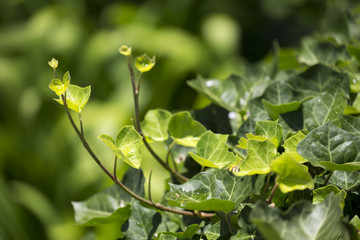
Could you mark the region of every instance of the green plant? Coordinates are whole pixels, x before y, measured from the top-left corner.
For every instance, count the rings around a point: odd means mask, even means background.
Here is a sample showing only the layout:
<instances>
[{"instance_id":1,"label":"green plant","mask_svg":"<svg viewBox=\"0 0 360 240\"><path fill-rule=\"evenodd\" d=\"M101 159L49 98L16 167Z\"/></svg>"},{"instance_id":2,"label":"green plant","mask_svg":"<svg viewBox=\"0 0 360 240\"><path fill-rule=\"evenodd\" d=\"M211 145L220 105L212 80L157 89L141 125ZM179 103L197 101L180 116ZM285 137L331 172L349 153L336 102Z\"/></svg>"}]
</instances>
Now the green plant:
<instances>
[{"instance_id":1,"label":"green plant","mask_svg":"<svg viewBox=\"0 0 360 240\"><path fill-rule=\"evenodd\" d=\"M113 169L108 169L94 153L86 140L80 113L90 97L90 87L83 88L70 84L70 74L66 71L62 81L56 77L57 60L49 61L55 76L49 87L60 97L56 101L63 105L71 124L86 150L99 166L114 182L113 186L83 202L73 202L76 222L84 226L92 226L115 222L124 229L121 237L128 239L320 239L359 239L360 224L358 206L360 179L360 78L358 73L360 64L360 46L358 32L351 24L360 20L360 15L348 15L347 30L345 34L326 34L304 38L301 49L281 49L274 43L274 57L258 64L247 66L241 75L233 75L224 80L197 78L188 82L190 86L213 102L204 109L172 113L163 109L149 110L141 122L139 104L141 76L155 65L155 57L151 58L144 54L136 58L135 65L140 74L134 72L131 48L123 45L119 50L127 59L134 99L134 124L122 127L115 138L103 134L98 137L115 153ZM158 163L173 175L163 201L158 203L152 200L151 187L151 171L149 176L148 197L145 199L144 178L141 168L143 145ZM160 142L167 146L167 155L163 160L153 148L151 142ZM117 176L117 166L119 159L131 166L121 180ZM69 109L79 113L79 127L74 121Z\"/></svg>"}]
</instances>

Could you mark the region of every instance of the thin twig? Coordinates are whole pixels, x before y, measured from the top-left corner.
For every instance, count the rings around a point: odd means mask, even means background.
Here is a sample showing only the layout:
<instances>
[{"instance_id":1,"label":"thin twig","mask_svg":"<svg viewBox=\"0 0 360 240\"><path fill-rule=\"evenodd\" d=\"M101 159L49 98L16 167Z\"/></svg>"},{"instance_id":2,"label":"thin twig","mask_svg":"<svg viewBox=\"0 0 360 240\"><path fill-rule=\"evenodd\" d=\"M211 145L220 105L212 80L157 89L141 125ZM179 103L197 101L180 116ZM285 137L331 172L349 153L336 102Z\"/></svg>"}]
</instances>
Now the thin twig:
<instances>
[{"instance_id":1,"label":"thin twig","mask_svg":"<svg viewBox=\"0 0 360 240\"><path fill-rule=\"evenodd\" d=\"M81 114L79 111L79 115L80 129L81 134L84 138L84 136L83 124Z\"/></svg>"},{"instance_id":2,"label":"thin twig","mask_svg":"<svg viewBox=\"0 0 360 240\"><path fill-rule=\"evenodd\" d=\"M324 183L324 186L326 186L334 172L335 171L331 171L328 175Z\"/></svg>"},{"instance_id":3,"label":"thin twig","mask_svg":"<svg viewBox=\"0 0 360 240\"><path fill-rule=\"evenodd\" d=\"M264 195L268 190L268 189L270 182L271 174L269 173L268 172L267 177L264 192L263 190Z\"/></svg>"},{"instance_id":4,"label":"thin twig","mask_svg":"<svg viewBox=\"0 0 360 240\"><path fill-rule=\"evenodd\" d=\"M278 186L278 183L275 183L275 184L268 199L265 201L270 204L271 202L272 204L272 199Z\"/></svg>"},{"instance_id":5,"label":"thin twig","mask_svg":"<svg viewBox=\"0 0 360 240\"><path fill-rule=\"evenodd\" d=\"M148 189L148 193L149 199L152 203L153 201L152 200L151 189L151 185L152 173L152 169L150 169L149 178Z\"/></svg>"},{"instance_id":6,"label":"thin twig","mask_svg":"<svg viewBox=\"0 0 360 240\"><path fill-rule=\"evenodd\" d=\"M71 124L74 130L78 136L82 143L84 147L93 159L98 165L114 182L116 184L122 188L126 192L131 196L147 205L152 206L160 210L174 213L187 216L206 218L210 218L214 216L214 213L195 212L183 210L179 210L156 203L154 203L140 196L133 192L124 185L116 176L117 158L115 158L114 167L114 174L111 173L102 163L95 154L78 128L75 123L69 111L66 101L65 94L61 95L66 113Z\"/></svg>"}]
</instances>

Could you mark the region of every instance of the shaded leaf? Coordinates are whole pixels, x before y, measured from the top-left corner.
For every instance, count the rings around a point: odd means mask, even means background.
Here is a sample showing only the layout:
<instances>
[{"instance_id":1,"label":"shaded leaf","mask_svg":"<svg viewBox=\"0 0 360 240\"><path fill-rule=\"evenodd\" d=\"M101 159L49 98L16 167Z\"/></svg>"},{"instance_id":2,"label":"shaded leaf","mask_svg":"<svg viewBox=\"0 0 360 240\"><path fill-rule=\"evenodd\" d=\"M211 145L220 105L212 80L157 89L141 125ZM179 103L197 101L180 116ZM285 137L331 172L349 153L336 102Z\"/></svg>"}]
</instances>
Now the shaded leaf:
<instances>
[{"instance_id":1,"label":"shaded leaf","mask_svg":"<svg viewBox=\"0 0 360 240\"><path fill-rule=\"evenodd\" d=\"M165 197L171 205L179 206L186 209L197 210L230 212L240 203L247 198L253 187L252 186L251 177L238 177L233 175L226 169L216 169L199 173L187 182L181 185L170 184L170 190Z\"/></svg>"},{"instance_id":2,"label":"shaded leaf","mask_svg":"<svg viewBox=\"0 0 360 240\"><path fill-rule=\"evenodd\" d=\"M141 124L142 130L144 135L156 141L164 141L168 139L168 124L171 117L171 113L166 110L160 109L156 109L154 110L149 110L146 114L144 120Z\"/></svg>"},{"instance_id":3,"label":"shaded leaf","mask_svg":"<svg viewBox=\"0 0 360 240\"><path fill-rule=\"evenodd\" d=\"M133 126L128 125L121 128L117 135L116 142L110 136L103 134L98 137L100 139L107 145L110 147L117 157L121 159L127 163L131 166L135 168L139 168L141 164L141 156L140 149L142 138L140 134L135 130Z\"/></svg>"},{"instance_id":4,"label":"shaded leaf","mask_svg":"<svg viewBox=\"0 0 360 240\"><path fill-rule=\"evenodd\" d=\"M324 124L324 123L331 120L334 124L339 125L338 114L343 113L347 104L346 97L341 87L335 87L319 96L312 99L304 103L304 125L309 131Z\"/></svg>"},{"instance_id":5,"label":"shaded leaf","mask_svg":"<svg viewBox=\"0 0 360 240\"><path fill-rule=\"evenodd\" d=\"M293 204L285 213L280 210L281 209L269 207L262 203L258 203L252 212L251 219L257 226L264 238L271 240L275 239L280 240L286 240L290 239L297 240L333 240L337 239L342 233L343 229L341 219L341 209L339 205L340 200L336 197L330 194L321 204L313 205L307 201L300 201Z\"/></svg>"},{"instance_id":6,"label":"shaded leaf","mask_svg":"<svg viewBox=\"0 0 360 240\"><path fill-rule=\"evenodd\" d=\"M219 221L211 225L207 225L210 227L208 227L204 230L204 234L205 234L207 239L210 240L215 240L219 238L221 233L220 234L221 226L221 221Z\"/></svg>"},{"instance_id":7,"label":"shaded leaf","mask_svg":"<svg viewBox=\"0 0 360 240\"><path fill-rule=\"evenodd\" d=\"M217 104L221 106L229 111L233 111L238 112L246 110L248 104L250 100L262 95L267 85L268 79L258 79L258 81L254 81L253 79L240 76L233 75L228 78L224 80L210 79L205 79L199 76L195 79L188 82L189 86L195 89L199 93L209 98L212 102Z\"/></svg>"},{"instance_id":8,"label":"shaded leaf","mask_svg":"<svg viewBox=\"0 0 360 240\"><path fill-rule=\"evenodd\" d=\"M197 142L199 141L200 137L206 130L204 126L200 123L197 121L193 120L190 113L188 112L180 112L175 114L170 118L169 125L169 133L176 143L182 145L192 147L196 147Z\"/></svg>"},{"instance_id":9,"label":"shaded leaf","mask_svg":"<svg viewBox=\"0 0 360 240\"><path fill-rule=\"evenodd\" d=\"M222 168L226 166L231 162L235 162L238 157L229 151L229 148L226 143L228 138L228 135L215 134L210 131L208 131L202 135L199 141L196 146L196 154L189 152L190 156L202 166L209 167L218 168Z\"/></svg>"},{"instance_id":10,"label":"shaded leaf","mask_svg":"<svg viewBox=\"0 0 360 240\"><path fill-rule=\"evenodd\" d=\"M313 166L325 168L332 170L340 170L345 168L348 171L359 169L358 163L360 160L359 151L360 145L360 136L353 135L337 127L332 122L328 122L322 126L311 131L297 146L297 151L301 156L309 161Z\"/></svg>"},{"instance_id":11,"label":"shaded leaf","mask_svg":"<svg viewBox=\"0 0 360 240\"><path fill-rule=\"evenodd\" d=\"M113 184L113 186L104 190L103 192L96 194L85 201L79 202L72 202L73 207L75 212L75 219L76 223L85 226L93 226L106 223L119 222L120 227L128 218L131 212L129 203L131 199L129 195L122 190L119 186Z\"/></svg>"},{"instance_id":12,"label":"shaded leaf","mask_svg":"<svg viewBox=\"0 0 360 240\"><path fill-rule=\"evenodd\" d=\"M359 186L360 184L360 172L356 171L347 172L345 171L334 171L329 181L330 184L333 184L339 187L348 191L353 190Z\"/></svg>"},{"instance_id":13,"label":"shaded leaf","mask_svg":"<svg viewBox=\"0 0 360 240\"><path fill-rule=\"evenodd\" d=\"M289 79L288 82L291 86L294 92L298 93L296 97L299 101L309 97L318 96L320 94L327 91L335 86L339 84L346 94L347 96L349 92L349 76L343 73L339 73L330 68L320 64L318 64L309 68L304 72L294 76Z\"/></svg>"},{"instance_id":14,"label":"shaded leaf","mask_svg":"<svg viewBox=\"0 0 360 240\"><path fill-rule=\"evenodd\" d=\"M343 130L344 129L346 131L350 133L353 133L360 134L360 118L356 117L339 114L339 119Z\"/></svg>"},{"instance_id":15,"label":"shaded leaf","mask_svg":"<svg viewBox=\"0 0 360 240\"><path fill-rule=\"evenodd\" d=\"M197 224L192 224L187 227L184 232L161 232L160 234L164 235L165 236L172 236L176 238L174 239L192 239L192 238L197 232L200 228L201 227Z\"/></svg>"},{"instance_id":16,"label":"shaded leaf","mask_svg":"<svg viewBox=\"0 0 360 240\"><path fill-rule=\"evenodd\" d=\"M80 113L81 111L88 101L91 92L91 88L90 86L83 88L70 84L67 88L65 92L66 96L66 101L68 108ZM61 104L63 104L63 101L60 97L59 99L54 99Z\"/></svg>"},{"instance_id":17,"label":"shaded leaf","mask_svg":"<svg viewBox=\"0 0 360 240\"><path fill-rule=\"evenodd\" d=\"M129 227L125 233L126 239L133 240L146 240L150 239L155 232L161 220L161 217L155 210L143 207L137 200L132 204L131 213L129 220Z\"/></svg>"},{"instance_id":18,"label":"shaded leaf","mask_svg":"<svg viewBox=\"0 0 360 240\"><path fill-rule=\"evenodd\" d=\"M278 177L277 176L276 180L281 191L284 193L290 192L296 190L303 190L307 188L312 189L314 188L314 184L312 179L308 172L306 167L298 163L296 159L292 155L292 153L284 153L277 158L271 162L271 170L277 173Z\"/></svg>"}]
</instances>

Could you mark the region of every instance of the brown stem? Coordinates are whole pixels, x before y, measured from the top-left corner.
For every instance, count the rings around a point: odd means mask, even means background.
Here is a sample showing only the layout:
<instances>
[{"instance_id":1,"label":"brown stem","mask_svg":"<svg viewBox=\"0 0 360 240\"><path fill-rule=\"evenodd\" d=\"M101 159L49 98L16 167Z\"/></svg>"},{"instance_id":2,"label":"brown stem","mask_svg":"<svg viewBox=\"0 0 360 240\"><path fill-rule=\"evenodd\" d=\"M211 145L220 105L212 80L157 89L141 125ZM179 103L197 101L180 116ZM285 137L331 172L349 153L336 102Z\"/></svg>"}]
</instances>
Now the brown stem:
<instances>
[{"instance_id":1,"label":"brown stem","mask_svg":"<svg viewBox=\"0 0 360 240\"><path fill-rule=\"evenodd\" d=\"M270 204L271 202L272 204L272 199L276 190L278 186L278 185L276 182L275 184L268 199L265 201Z\"/></svg>"},{"instance_id":2,"label":"brown stem","mask_svg":"<svg viewBox=\"0 0 360 240\"><path fill-rule=\"evenodd\" d=\"M331 171L328 175L324 183L324 186L326 186L332 175L333 175L334 171Z\"/></svg>"},{"instance_id":3,"label":"brown stem","mask_svg":"<svg viewBox=\"0 0 360 240\"><path fill-rule=\"evenodd\" d=\"M140 79L139 77L138 86L136 83L134 71L132 63L132 60L131 55L127 57L127 63L130 74L133 92L134 103L135 113L135 127L139 134L143 137L143 141L146 147L150 153L155 159L158 163L168 171L182 183L187 182L189 179L184 176L176 171L174 170L158 156L147 141L142 131L140 123L140 118L139 101ZM141 74L140 77L142 76Z\"/></svg>"},{"instance_id":4,"label":"brown stem","mask_svg":"<svg viewBox=\"0 0 360 240\"><path fill-rule=\"evenodd\" d=\"M150 169L149 178L148 188L149 194L148 192L149 199L152 203L153 201L152 200L151 189L151 185L152 173L152 169Z\"/></svg>"},{"instance_id":5,"label":"brown stem","mask_svg":"<svg viewBox=\"0 0 360 240\"><path fill-rule=\"evenodd\" d=\"M102 163L97 157L76 125L70 113L66 102L66 98L64 94L61 95L67 116L74 130L80 139L84 147L90 155L102 170L119 186L131 196L140 201L150 206L152 206L160 210L188 216L206 218L210 218L215 215L211 213L195 212L174 209L157 203L154 203L140 196L133 192L124 185L122 183L116 176L117 158L115 158L114 165L114 174L111 173Z\"/></svg>"}]
</instances>

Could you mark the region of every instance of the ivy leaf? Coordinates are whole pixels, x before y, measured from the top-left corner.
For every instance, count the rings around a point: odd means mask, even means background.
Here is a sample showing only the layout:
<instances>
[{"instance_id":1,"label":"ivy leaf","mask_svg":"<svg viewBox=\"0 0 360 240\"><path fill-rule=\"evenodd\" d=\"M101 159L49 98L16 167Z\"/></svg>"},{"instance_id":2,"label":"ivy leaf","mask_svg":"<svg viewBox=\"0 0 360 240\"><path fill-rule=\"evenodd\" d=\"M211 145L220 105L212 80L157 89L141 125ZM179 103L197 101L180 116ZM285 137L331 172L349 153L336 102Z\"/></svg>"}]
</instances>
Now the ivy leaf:
<instances>
[{"instance_id":1,"label":"ivy leaf","mask_svg":"<svg viewBox=\"0 0 360 240\"><path fill-rule=\"evenodd\" d=\"M249 139L247 142L247 155L245 159L241 161L238 165L239 171L233 171L234 175L241 176L259 174L265 174L271 172L270 166L270 162L275 158L277 151L275 145L271 141L267 140L262 140Z\"/></svg>"},{"instance_id":2,"label":"ivy leaf","mask_svg":"<svg viewBox=\"0 0 360 240\"><path fill-rule=\"evenodd\" d=\"M329 186L326 186L319 188L313 190L313 202L314 204L318 204L322 202L332 193L341 200L340 205L342 209L343 209L345 205L345 201L346 195L347 195L345 190L340 190L335 186L331 185L327 185Z\"/></svg>"},{"instance_id":3,"label":"ivy leaf","mask_svg":"<svg viewBox=\"0 0 360 240\"><path fill-rule=\"evenodd\" d=\"M132 205L131 214L129 218L129 227L125 233L126 239L133 240L146 240L151 239L161 221L161 216L155 210L144 207L136 200Z\"/></svg>"},{"instance_id":4,"label":"ivy leaf","mask_svg":"<svg viewBox=\"0 0 360 240\"><path fill-rule=\"evenodd\" d=\"M360 169L359 165L360 157L359 151L360 145L360 136L353 135L337 127L332 122L328 122L320 127L313 130L298 144L297 149L298 153L304 158L308 160L314 166L332 170L338 170L351 171Z\"/></svg>"},{"instance_id":5,"label":"ivy leaf","mask_svg":"<svg viewBox=\"0 0 360 240\"><path fill-rule=\"evenodd\" d=\"M66 101L68 108L80 113L81 111L88 101L91 91L91 87L89 86L82 88L75 85L70 84L67 88L65 92L66 96ZM60 97L59 99L54 99L58 102L63 105L63 101Z\"/></svg>"},{"instance_id":6,"label":"ivy leaf","mask_svg":"<svg viewBox=\"0 0 360 240\"><path fill-rule=\"evenodd\" d=\"M159 234L166 236L171 236L176 237L173 239L192 239L193 237L197 232L200 228L200 225L196 224L191 224L186 228L184 232L162 232ZM161 238L156 238L159 239Z\"/></svg>"},{"instance_id":7,"label":"ivy leaf","mask_svg":"<svg viewBox=\"0 0 360 240\"><path fill-rule=\"evenodd\" d=\"M254 81L254 79L237 76L233 75L228 78L224 80L210 79L205 79L200 76L195 79L188 82L188 85L194 89L201 94L205 96L215 103L231 112L232 111L238 112L245 111L250 100L262 95L267 85L268 79L256 79L259 81Z\"/></svg>"},{"instance_id":8,"label":"ivy leaf","mask_svg":"<svg viewBox=\"0 0 360 240\"><path fill-rule=\"evenodd\" d=\"M202 166L216 168L223 168L231 162L235 162L237 157L233 153L229 152L229 148L226 144L229 135L215 134L210 131L208 131L202 135L199 141L196 146L196 154L189 152L190 156L197 162Z\"/></svg>"},{"instance_id":9,"label":"ivy leaf","mask_svg":"<svg viewBox=\"0 0 360 240\"><path fill-rule=\"evenodd\" d=\"M129 195L122 190L118 185L114 185L109 188L105 189L103 192L96 194L85 201L79 202L72 202L73 207L75 212L75 219L76 223L85 226L95 226L101 224L116 222L119 222L119 227L127 220L130 215L131 209L129 204L131 199Z\"/></svg>"},{"instance_id":10,"label":"ivy leaf","mask_svg":"<svg viewBox=\"0 0 360 240\"><path fill-rule=\"evenodd\" d=\"M341 124L342 128L343 129L348 132L351 133L360 134L360 118L356 117L339 114L339 120Z\"/></svg>"},{"instance_id":11,"label":"ivy leaf","mask_svg":"<svg viewBox=\"0 0 360 240\"><path fill-rule=\"evenodd\" d=\"M133 126L128 125L121 128L121 129L117 135L116 142L111 138L113 137L103 134L97 137L102 140L106 145L110 147L117 157L121 159L127 163L131 166L138 169L141 164L141 158L140 149L142 138L140 134L135 130Z\"/></svg>"},{"instance_id":12,"label":"ivy leaf","mask_svg":"<svg viewBox=\"0 0 360 240\"><path fill-rule=\"evenodd\" d=\"M289 153L293 155L292 156L298 163L302 163L307 161L297 153L297 145L304 139L306 135L301 132L297 132L297 133L287 139L286 140L282 146L284 147L285 151L285 153Z\"/></svg>"},{"instance_id":13,"label":"ivy leaf","mask_svg":"<svg viewBox=\"0 0 360 240\"><path fill-rule=\"evenodd\" d=\"M348 75L334 71L333 69L320 64L318 64L309 68L304 72L299 74L292 77L287 81L291 86L294 92L298 93L296 97L299 101L305 99L309 97L314 97L318 95L327 91L335 86L339 84L347 96L349 92L349 79Z\"/></svg>"},{"instance_id":14,"label":"ivy leaf","mask_svg":"<svg viewBox=\"0 0 360 240\"><path fill-rule=\"evenodd\" d=\"M166 110L160 109L156 109L154 110L149 110L146 114L144 120L141 124L143 133L145 136L150 138L155 141L163 141L167 140L169 136L168 133L168 127L169 121L171 117L171 113Z\"/></svg>"},{"instance_id":15,"label":"ivy leaf","mask_svg":"<svg viewBox=\"0 0 360 240\"><path fill-rule=\"evenodd\" d=\"M171 136L177 144L186 146L191 147L196 147L197 142L199 141L200 137L206 130L204 126L200 123L197 121L193 120L190 113L188 112L180 112L175 114L170 118L169 125L168 129Z\"/></svg>"},{"instance_id":16,"label":"ivy leaf","mask_svg":"<svg viewBox=\"0 0 360 240\"><path fill-rule=\"evenodd\" d=\"M319 41L314 38L305 38L302 43L302 50L299 56L299 62L304 63L309 66L314 65L320 63L328 65L334 65L340 60L345 61L350 59L350 55L349 55L345 46L337 46L333 43L324 41Z\"/></svg>"},{"instance_id":17,"label":"ivy leaf","mask_svg":"<svg viewBox=\"0 0 360 240\"><path fill-rule=\"evenodd\" d=\"M333 184L339 187L348 191L353 190L359 186L360 184L360 172L356 171L347 172L345 171L334 171L329 181L330 184Z\"/></svg>"},{"instance_id":18,"label":"ivy leaf","mask_svg":"<svg viewBox=\"0 0 360 240\"><path fill-rule=\"evenodd\" d=\"M310 131L317 127L322 126L326 121L331 121L337 125L340 125L338 118L338 113L343 113L347 104L345 94L341 87L335 87L319 96L312 99L304 103L304 123L305 127Z\"/></svg>"},{"instance_id":19,"label":"ivy leaf","mask_svg":"<svg viewBox=\"0 0 360 240\"><path fill-rule=\"evenodd\" d=\"M68 70L64 75L63 77L63 81L62 81L59 79L53 79L50 84L49 87L52 91L54 91L58 96L62 96L60 95L64 94L70 83L70 74ZM57 67L57 63L53 61L54 59L51 62L54 62L52 63L55 68ZM50 64L50 62L48 63Z\"/></svg>"},{"instance_id":20,"label":"ivy leaf","mask_svg":"<svg viewBox=\"0 0 360 240\"><path fill-rule=\"evenodd\" d=\"M207 225L210 226L204 230L204 234L205 234L207 239L210 240L216 240L220 237L221 225L221 221L219 221L211 225Z\"/></svg>"},{"instance_id":21,"label":"ivy leaf","mask_svg":"<svg viewBox=\"0 0 360 240\"><path fill-rule=\"evenodd\" d=\"M257 122L256 123L255 130L255 134L261 136L262 136L268 139L274 144L277 149L282 140L282 128L280 124L278 124L278 121L259 121Z\"/></svg>"},{"instance_id":22,"label":"ivy leaf","mask_svg":"<svg viewBox=\"0 0 360 240\"><path fill-rule=\"evenodd\" d=\"M252 189L252 178L248 176L242 177L235 176L226 169L215 169L204 172L202 172L196 175L187 182L181 185L177 185L170 183L170 190L165 197L171 205L178 206L183 208L192 210L215 211L229 212L235 209L241 202L247 198Z\"/></svg>"},{"instance_id":23,"label":"ivy leaf","mask_svg":"<svg viewBox=\"0 0 360 240\"><path fill-rule=\"evenodd\" d=\"M284 153L277 158L271 162L271 170L278 174L276 181L281 191L284 193L290 192L296 190L303 190L307 188L312 189L314 188L314 184L312 179L308 172L306 167L298 163L291 153Z\"/></svg>"},{"instance_id":24,"label":"ivy leaf","mask_svg":"<svg viewBox=\"0 0 360 240\"><path fill-rule=\"evenodd\" d=\"M286 240L290 239L295 240L333 240L338 239L343 230L343 224L341 221L341 209L339 205L340 199L330 194L321 204L313 205L307 201L300 201L293 204L286 212L282 212L280 209L269 207L263 203L258 203L251 213L251 221L255 223L265 239L274 240L272 239L282 240Z\"/></svg>"}]
</instances>

